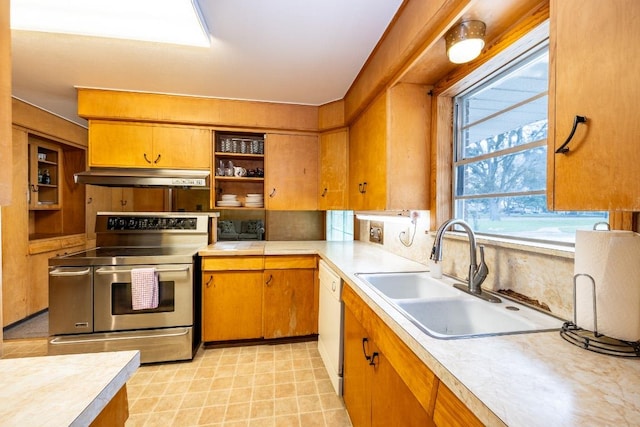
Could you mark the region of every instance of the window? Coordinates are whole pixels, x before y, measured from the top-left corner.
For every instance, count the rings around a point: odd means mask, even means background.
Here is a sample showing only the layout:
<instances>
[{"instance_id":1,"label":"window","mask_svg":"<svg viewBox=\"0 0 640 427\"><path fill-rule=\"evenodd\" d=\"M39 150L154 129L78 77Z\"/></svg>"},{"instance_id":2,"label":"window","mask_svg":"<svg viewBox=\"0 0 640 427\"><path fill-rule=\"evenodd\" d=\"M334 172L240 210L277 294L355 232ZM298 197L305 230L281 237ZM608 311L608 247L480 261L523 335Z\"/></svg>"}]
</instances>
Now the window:
<instances>
[{"instance_id":1,"label":"window","mask_svg":"<svg viewBox=\"0 0 640 427\"><path fill-rule=\"evenodd\" d=\"M601 212L552 212L547 210L546 186L548 67L548 47L544 46L513 63L499 73L484 80L454 98L455 111L454 140L454 175L453 184L454 216L466 220L477 233L541 241L574 243L576 229L590 229L595 222L606 220L608 214Z\"/></svg>"},{"instance_id":2,"label":"window","mask_svg":"<svg viewBox=\"0 0 640 427\"><path fill-rule=\"evenodd\" d=\"M343 211L331 210L326 212L326 241L350 241L354 240L354 211Z\"/></svg>"}]
</instances>

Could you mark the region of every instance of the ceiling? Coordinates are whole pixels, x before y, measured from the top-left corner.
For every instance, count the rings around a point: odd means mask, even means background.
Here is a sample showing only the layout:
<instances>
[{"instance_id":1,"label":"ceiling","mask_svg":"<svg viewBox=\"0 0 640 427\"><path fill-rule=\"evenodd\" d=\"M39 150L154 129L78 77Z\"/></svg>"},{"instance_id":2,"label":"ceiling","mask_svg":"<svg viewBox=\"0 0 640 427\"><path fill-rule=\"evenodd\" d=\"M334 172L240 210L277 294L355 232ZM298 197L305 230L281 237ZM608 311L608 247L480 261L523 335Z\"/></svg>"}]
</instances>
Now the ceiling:
<instances>
[{"instance_id":1,"label":"ceiling","mask_svg":"<svg viewBox=\"0 0 640 427\"><path fill-rule=\"evenodd\" d=\"M212 36L211 48L203 48L82 36L12 30L12 62L13 72L12 91L14 96L84 126L87 121L77 116L77 96L75 87L85 87L314 105L320 105L343 98L401 4L400 0L199 0L200 9Z\"/></svg>"}]
</instances>

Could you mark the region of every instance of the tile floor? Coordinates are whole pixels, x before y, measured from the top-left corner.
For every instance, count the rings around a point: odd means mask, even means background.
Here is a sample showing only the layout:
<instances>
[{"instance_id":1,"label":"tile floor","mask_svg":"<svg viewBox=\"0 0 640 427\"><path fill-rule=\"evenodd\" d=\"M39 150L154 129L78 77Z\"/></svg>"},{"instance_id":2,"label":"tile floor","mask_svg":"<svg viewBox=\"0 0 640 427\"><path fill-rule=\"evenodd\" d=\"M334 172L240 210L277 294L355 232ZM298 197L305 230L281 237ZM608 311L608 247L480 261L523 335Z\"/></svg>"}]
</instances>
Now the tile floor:
<instances>
[{"instance_id":1,"label":"tile floor","mask_svg":"<svg viewBox=\"0 0 640 427\"><path fill-rule=\"evenodd\" d=\"M338 427L351 425L342 400L334 392L314 342L238 347L219 349L200 349L193 361L141 366L127 384L130 413L126 426L325 426ZM3 342L4 358L46 355L46 340L16 340Z\"/></svg>"}]
</instances>

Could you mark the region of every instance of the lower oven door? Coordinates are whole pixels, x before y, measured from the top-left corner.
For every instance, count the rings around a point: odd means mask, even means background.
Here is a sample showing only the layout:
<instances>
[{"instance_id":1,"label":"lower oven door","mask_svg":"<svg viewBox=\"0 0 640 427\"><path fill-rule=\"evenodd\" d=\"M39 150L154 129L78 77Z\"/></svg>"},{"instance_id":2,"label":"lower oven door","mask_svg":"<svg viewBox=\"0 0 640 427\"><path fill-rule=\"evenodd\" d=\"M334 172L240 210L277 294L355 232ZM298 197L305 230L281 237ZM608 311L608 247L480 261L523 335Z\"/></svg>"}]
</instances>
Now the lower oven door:
<instances>
[{"instance_id":1,"label":"lower oven door","mask_svg":"<svg viewBox=\"0 0 640 427\"><path fill-rule=\"evenodd\" d=\"M147 265L103 266L95 269L94 278L94 330L98 332L119 331L156 328L162 328L193 325L193 266L189 264L167 264L165 265ZM155 268L158 275L158 307L153 309L134 310L132 304L132 289L131 271L135 268Z\"/></svg>"}]
</instances>

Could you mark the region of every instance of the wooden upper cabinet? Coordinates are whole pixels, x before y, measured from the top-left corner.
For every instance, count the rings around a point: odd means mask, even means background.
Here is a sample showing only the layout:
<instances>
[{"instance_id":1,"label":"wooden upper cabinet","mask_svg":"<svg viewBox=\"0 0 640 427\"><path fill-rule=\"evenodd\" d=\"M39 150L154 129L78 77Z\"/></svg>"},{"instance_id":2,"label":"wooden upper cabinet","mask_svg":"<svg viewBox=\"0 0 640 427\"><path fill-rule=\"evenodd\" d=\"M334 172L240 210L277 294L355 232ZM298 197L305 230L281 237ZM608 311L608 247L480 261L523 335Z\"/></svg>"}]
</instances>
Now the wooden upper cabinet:
<instances>
[{"instance_id":1,"label":"wooden upper cabinet","mask_svg":"<svg viewBox=\"0 0 640 427\"><path fill-rule=\"evenodd\" d=\"M640 210L640 151L637 140L640 130L635 104L640 97L640 43L640 27L636 24L640 13L640 2L633 0L607 2L606 7L598 0L552 0L550 4L550 70L548 164L547 190L549 208L556 210ZM569 136L576 116L586 116L586 123L579 124L565 154L554 153Z\"/></svg>"},{"instance_id":2,"label":"wooden upper cabinet","mask_svg":"<svg viewBox=\"0 0 640 427\"><path fill-rule=\"evenodd\" d=\"M386 138L387 133L386 118L386 96L383 96L373 103L350 128L349 157L349 191L350 208L354 210L384 210L386 206L386 175L387 171Z\"/></svg>"},{"instance_id":3,"label":"wooden upper cabinet","mask_svg":"<svg viewBox=\"0 0 640 427\"><path fill-rule=\"evenodd\" d=\"M160 125L92 120L89 124L89 161L91 167L167 168L194 169L209 169L211 153L211 130L204 128L200 128Z\"/></svg>"},{"instance_id":4,"label":"wooden upper cabinet","mask_svg":"<svg viewBox=\"0 0 640 427\"><path fill-rule=\"evenodd\" d=\"M267 134L265 144L265 203L267 209L276 210L315 210L319 207L317 203L318 193L318 136L312 135Z\"/></svg>"},{"instance_id":5,"label":"wooden upper cabinet","mask_svg":"<svg viewBox=\"0 0 640 427\"><path fill-rule=\"evenodd\" d=\"M209 169L211 160L211 151L212 139L210 130L203 128L177 127L171 126L153 126L153 133L154 166L166 168L195 169Z\"/></svg>"},{"instance_id":6,"label":"wooden upper cabinet","mask_svg":"<svg viewBox=\"0 0 640 427\"><path fill-rule=\"evenodd\" d=\"M428 209L429 159L430 105L427 86L401 83L391 88L371 104L358 118L350 128L349 141L349 199L351 210L381 210Z\"/></svg>"},{"instance_id":7,"label":"wooden upper cabinet","mask_svg":"<svg viewBox=\"0 0 640 427\"><path fill-rule=\"evenodd\" d=\"M341 209L346 209L348 206L348 192L347 188L348 170L348 129L344 128L337 131L327 132L320 135L320 146L319 150L320 168L318 192L318 209L322 210Z\"/></svg>"}]
</instances>

